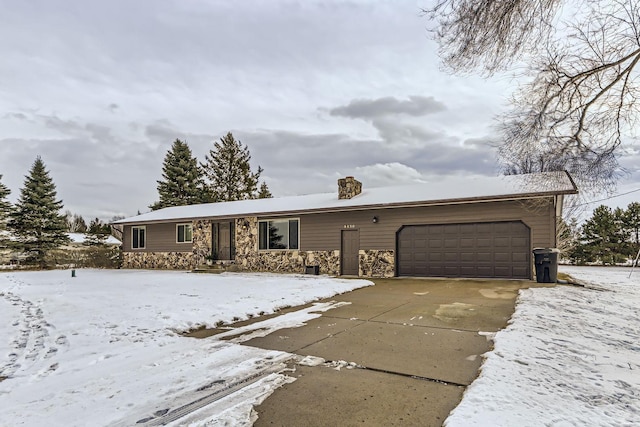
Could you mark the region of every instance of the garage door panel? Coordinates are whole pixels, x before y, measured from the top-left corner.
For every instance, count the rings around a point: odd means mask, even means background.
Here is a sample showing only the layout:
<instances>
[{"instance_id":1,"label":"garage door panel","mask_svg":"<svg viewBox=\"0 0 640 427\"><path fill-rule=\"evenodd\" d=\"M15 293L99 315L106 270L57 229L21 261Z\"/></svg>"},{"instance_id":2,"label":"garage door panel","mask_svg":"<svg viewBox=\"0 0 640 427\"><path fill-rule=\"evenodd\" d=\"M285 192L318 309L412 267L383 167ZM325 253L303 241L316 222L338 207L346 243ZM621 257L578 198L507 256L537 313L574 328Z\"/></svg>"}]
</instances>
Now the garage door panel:
<instances>
[{"instance_id":1,"label":"garage door panel","mask_svg":"<svg viewBox=\"0 0 640 427\"><path fill-rule=\"evenodd\" d=\"M510 253L495 253L494 258L495 263L507 263L512 261L512 254Z\"/></svg>"},{"instance_id":2,"label":"garage door panel","mask_svg":"<svg viewBox=\"0 0 640 427\"><path fill-rule=\"evenodd\" d=\"M433 238L435 239L430 239L428 242L428 247L431 248L442 248L444 245L443 240L438 238Z\"/></svg>"},{"instance_id":3,"label":"garage door panel","mask_svg":"<svg viewBox=\"0 0 640 427\"><path fill-rule=\"evenodd\" d=\"M514 252L516 253L512 253L512 261L515 263L527 263L528 261L528 256L526 253Z\"/></svg>"},{"instance_id":4,"label":"garage door panel","mask_svg":"<svg viewBox=\"0 0 640 427\"><path fill-rule=\"evenodd\" d=\"M511 267L506 267L496 266L494 269L494 277L508 278L512 277L512 271Z\"/></svg>"},{"instance_id":5,"label":"garage door panel","mask_svg":"<svg viewBox=\"0 0 640 427\"><path fill-rule=\"evenodd\" d=\"M511 238L511 243L512 247L519 248L529 248L529 244L528 239L524 238L516 237Z\"/></svg>"},{"instance_id":6,"label":"garage door panel","mask_svg":"<svg viewBox=\"0 0 640 427\"><path fill-rule=\"evenodd\" d=\"M508 235L504 237L496 237L494 240L494 247L498 248L511 247L511 239Z\"/></svg>"},{"instance_id":7,"label":"garage door panel","mask_svg":"<svg viewBox=\"0 0 640 427\"><path fill-rule=\"evenodd\" d=\"M477 255L477 261L481 263L488 263L493 261L493 253L485 252L478 252Z\"/></svg>"},{"instance_id":8,"label":"garage door panel","mask_svg":"<svg viewBox=\"0 0 640 427\"><path fill-rule=\"evenodd\" d=\"M476 225L475 223L476 234L480 234L489 235L493 234L493 229L491 223L477 223Z\"/></svg>"},{"instance_id":9,"label":"garage door panel","mask_svg":"<svg viewBox=\"0 0 640 427\"><path fill-rule=\"evenodd\" d=\"M460 253L460 261L463 262L475 262L476 260L476 254L474 253L468 253L464 252L466 253Z\"/></svg>"},{"instance_id":10,"label":"garage door panel","mask_svg":"<svg viewBox=\"0 0 640 427\"><path fill-rule=\"evenodd\" d=\"M530 278L530 229L520 221L506 222L405 226L398 234L398 275L416 275L454 277L485 277Z\"/></svg>"},{"instance_id":11,"label":"garage door panel","mask_svg":"<svg viewBox=\"0 0 640 427\"><path fill-rule=\"evenodd\" d=\"M428 255L426 252L415 252L413 256L413 260L417 262L426 262L428 258L427 259Z\"/></svg>"},{"instance_id":12,"label":"garage door panel","mask_svg":"<svg viewBox=\"0 0 640 427\"><path fill-rule=\"evenodd\" d=\"M448 238L444 240L444 247L447 248L457 248L459 245L459 239L457 238Z\"/></svg>"},{"instance_id":13,"label":"garage door panel","mask_svg":"<svg viewBox=\"0 0 640 427\"><path fill-rule=\"evenodd\" d=\"M480 248L488 248L492 247L492 239L490 238L479 238L475 241L477 241L477 247Z\"/></svg>"},{"instance_id":14,"label":"garage door panel","mask_svg":"<svg viewBox=\"0 0 640 427\"><path fill-rule=\"evenodd\" d=\"M439 252L430 252L428 255L428 260L433 263L438 262L442 262L444 258L444 257L443 253Z\"/></svg>"},{"instance_id":15,"label":"garage door panel","mask_svg":"<svg viewBox=\"0 0 640 427\"><path fill-rule=\"evenodd\" d=\"M475 248L476 244L476 243L475 239L471 238L462 237L459 241L460 241L460 248Z\"/></svg>"}]
</instances>

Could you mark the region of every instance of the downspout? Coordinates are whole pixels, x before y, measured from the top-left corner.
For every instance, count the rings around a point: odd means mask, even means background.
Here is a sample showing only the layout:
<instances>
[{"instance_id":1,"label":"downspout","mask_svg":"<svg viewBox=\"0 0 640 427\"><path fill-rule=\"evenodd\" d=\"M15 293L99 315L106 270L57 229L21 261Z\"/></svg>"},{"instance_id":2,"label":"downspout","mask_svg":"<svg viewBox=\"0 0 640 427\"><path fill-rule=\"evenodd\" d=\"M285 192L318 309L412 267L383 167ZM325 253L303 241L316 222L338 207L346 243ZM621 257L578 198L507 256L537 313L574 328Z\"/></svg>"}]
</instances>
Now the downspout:
<instances>
[{"instance_id":1,"label":"downspout","mask_svg":"<svg viewBox=\"0 0 640 427\"><path fill-rule=\"evenodd\" d=\"M557 247L557 243L558 224L562 217L563 208L564 202L564 195L561 194L554 197L555 212L554 225L554 246Z\"/></svg>"}]
</instances>

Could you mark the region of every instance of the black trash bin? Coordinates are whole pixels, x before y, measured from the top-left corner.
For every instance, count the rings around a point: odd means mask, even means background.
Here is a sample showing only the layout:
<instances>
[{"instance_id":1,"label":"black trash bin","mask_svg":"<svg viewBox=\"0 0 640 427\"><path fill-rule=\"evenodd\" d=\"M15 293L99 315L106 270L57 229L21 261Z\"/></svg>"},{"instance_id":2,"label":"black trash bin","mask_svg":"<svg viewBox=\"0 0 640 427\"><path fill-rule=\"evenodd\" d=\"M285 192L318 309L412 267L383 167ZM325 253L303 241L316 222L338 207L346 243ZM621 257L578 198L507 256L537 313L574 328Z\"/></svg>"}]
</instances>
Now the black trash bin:
<instances>
[{"instance_id":1,"label":"black trash bin","mask_svg":"<svg viewBox=\"0 0 640 427\"><path fill-rule=\"evenodd\" d=\"M537 283L557 283L558 258L559 250L555 248L534 248L533 252L535 260L536 277Z\"/></svg>"},{"instance_id":2,"label":"black trash bin","mask_svg":"<svg viewBox=\"0 0 640 427\"><path fill-rule=\"evenodd\" d=\"M305 274L315 275L319 275L319 266L317 265L307 265L305 268Z\"/></svg>"}]
</instances>

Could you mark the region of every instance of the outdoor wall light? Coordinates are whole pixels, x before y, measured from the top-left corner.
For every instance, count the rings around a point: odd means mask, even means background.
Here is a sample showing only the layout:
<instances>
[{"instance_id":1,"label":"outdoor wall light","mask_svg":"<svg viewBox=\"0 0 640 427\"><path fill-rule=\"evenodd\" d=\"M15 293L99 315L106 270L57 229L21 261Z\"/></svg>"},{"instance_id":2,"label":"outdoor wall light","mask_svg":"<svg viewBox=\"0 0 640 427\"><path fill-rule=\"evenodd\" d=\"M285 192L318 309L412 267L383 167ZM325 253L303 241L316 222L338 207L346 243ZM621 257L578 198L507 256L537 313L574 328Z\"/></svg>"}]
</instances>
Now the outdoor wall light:
<instances>
[{"instance_id":1,"label":"outdoor wall light","mask_svg":"<svg viewBox=\"0 0 640 427\"><path fill-rule=\"evenodd\" d=\"M377 223L378 222L378 218L377 216L373 216L372 221L373 223Z\"/></svg>"}]
</instances>

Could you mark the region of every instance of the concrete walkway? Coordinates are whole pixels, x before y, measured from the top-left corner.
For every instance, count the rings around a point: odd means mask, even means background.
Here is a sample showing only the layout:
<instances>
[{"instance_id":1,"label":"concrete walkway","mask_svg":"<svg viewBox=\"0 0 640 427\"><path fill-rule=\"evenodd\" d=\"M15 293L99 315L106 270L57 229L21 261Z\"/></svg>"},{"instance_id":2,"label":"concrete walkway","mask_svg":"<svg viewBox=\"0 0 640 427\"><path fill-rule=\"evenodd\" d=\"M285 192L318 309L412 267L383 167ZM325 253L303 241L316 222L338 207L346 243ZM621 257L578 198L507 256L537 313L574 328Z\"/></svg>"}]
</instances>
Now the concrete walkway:
<instances>
[{"instance_id":1,"label":"concrete walkway","mask_svg":"<svg viewBox=\"0 0 640 427\"><path fill-rule=\"evenodd\" d=\"M280 330L268 336L247 341L246 345L320 357L329 362L318 366L292 366L297 381L280 388L255 409L259 416L255 426L379 426L440 426L454 407L459 403L466 387L477 377L483 354L491 349L490 333L505 327L514 310L514 304L519 289L541 285L528 281L464 280L433 279L375 279L376 286L357 290L330 299L351 303L325 313L303 327Z\"/></svg>"}]
</instances>

